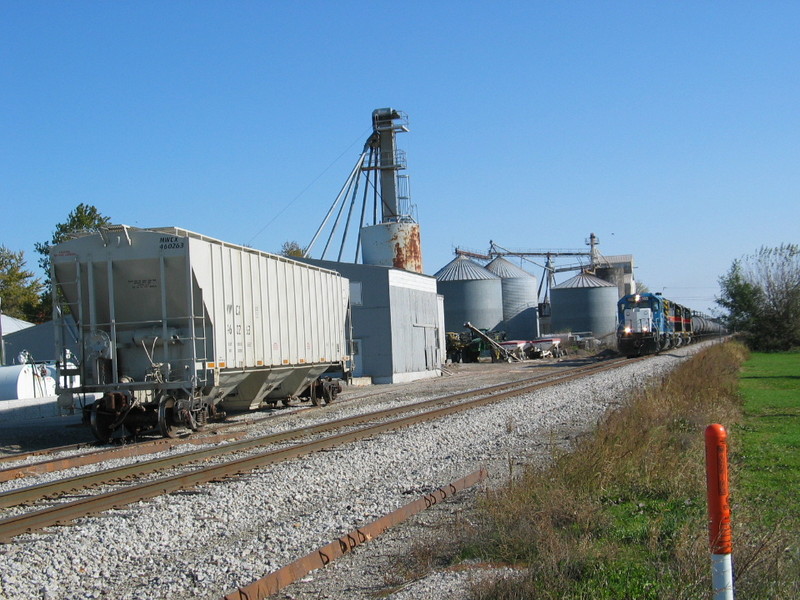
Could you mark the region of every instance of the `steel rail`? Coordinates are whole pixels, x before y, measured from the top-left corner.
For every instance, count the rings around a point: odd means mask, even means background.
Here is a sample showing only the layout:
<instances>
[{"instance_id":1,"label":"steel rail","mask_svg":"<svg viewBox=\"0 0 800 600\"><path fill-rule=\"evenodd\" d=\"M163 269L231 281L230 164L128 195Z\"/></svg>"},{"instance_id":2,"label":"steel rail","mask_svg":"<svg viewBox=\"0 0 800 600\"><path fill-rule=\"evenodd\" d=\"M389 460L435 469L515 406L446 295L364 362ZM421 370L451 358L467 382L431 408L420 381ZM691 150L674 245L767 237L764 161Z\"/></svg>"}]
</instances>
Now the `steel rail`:
<instances>
[{"instance_id":1,"label":"steel rail","mask_svg":"<svg viewBox=\"0 0 800 600\"><path fill-rule=\"evenodd\" d=\"M382 534L388 529L429 508L484 480L489 475L485 469L480 469L463 478L452 482L364 526L358 528L328 544L246 586L240 587L224 596L223 600L261 600L275 593L298 580L314 570L324 567L359 546Z\"/></svg>"},{"instance_id":2,"label":"steel rail","mask_svg":"<svg viewBox=\"0 0 800 600\"><path fill-rule=\"evenodd\" d=\"M66 445L19 453L0 456L0 463L25 460L31 457L38 456L43 456L60 452L80 449L85 448L98 447L98 442L94 441L87 441Z\"/></svg>"},{"instance_id":3,"label":"steel rail","mask_svg":"<svg viewBox=\"0 0 800 600\"><path fill-rule=\"evenodd\" d=\"M175 439L165 438L148 442L126 445L122 447L109 449L99 449L92 452L12 467L0 470L0 482L8 481L36 475L43 474L110 460L150 454L173 448L181 445L190 444L194 445L239 438L245 435L245 432L219 433L214 432L204 436L194 436L183 439Z\"/></svg>"},{"instance_id":4,"label":"steel rail","mask_svg":"<svg viewBox=\"0 0 800 600\"><path fill-rule=\"evenodd\" d=\"M23 453L0 456L0 463L25 460L32 457L48 455L85 448L95 448L90 451L68 457L56 458L4 468L0 470L0 482L45 473L101 462L106 459L122 458L158 452L165 448L187 444L198 444L197 440L205 438L193 435L177 438L163 438L128 442L121 445L103 445L96 441L84 442ZM224 437L242 437L238 434L220 434L223 430L238 427L244 427L276 418L281 414L254 418L250 417L242 420L216 424L204 430L207 436L218 435L220 440ZM295 407L299 409L288 413L294 415L309 410L309 407Z\"/></svg>"},{"instance_id":5,"label":"steel rail","mask_svg":"<svg viewBox=\"0 0 800 600\"><path fill-rule=\"evenodd\" d=\"M459 404L445 406L426 412L408 416L311 441L236 459L223 463L99 494L1 520L0 525L0 541L5 542L20 534L65 522L156 496L194 487L201 484L221 480L324 449L328 449L364 438L414 424L436 419L454 413L481 406L510 397L549 387L617 367L617 363L587 372L576 373L557 379L531 385L524 389L507 390Z\"/></svg>"},{"instance_id":6,"label":"steel rail","mask_svg":"<svg viewBox=\"0 0 800 600\"><path fill-rule=\"evenodd\" d=\"M19 488L0 493L0 509L23 504L31 504L42 499L124 479L252 449L347 427L351 427L377 420L389 418L430 407L454 402L481 395L494 395L506 392L523 393L532 386L537 387L543 385L542 379L555 382L614 367L618 361L608 361L576 368L565 374L549 374L514 382L505 383L401 406L344 418L319 424L232 442L222 447L215 446L177 455L172 455L97 471L90 473ZM214 443L216 440L207 440L202 441Z\"/></svg>"}]
</instances>

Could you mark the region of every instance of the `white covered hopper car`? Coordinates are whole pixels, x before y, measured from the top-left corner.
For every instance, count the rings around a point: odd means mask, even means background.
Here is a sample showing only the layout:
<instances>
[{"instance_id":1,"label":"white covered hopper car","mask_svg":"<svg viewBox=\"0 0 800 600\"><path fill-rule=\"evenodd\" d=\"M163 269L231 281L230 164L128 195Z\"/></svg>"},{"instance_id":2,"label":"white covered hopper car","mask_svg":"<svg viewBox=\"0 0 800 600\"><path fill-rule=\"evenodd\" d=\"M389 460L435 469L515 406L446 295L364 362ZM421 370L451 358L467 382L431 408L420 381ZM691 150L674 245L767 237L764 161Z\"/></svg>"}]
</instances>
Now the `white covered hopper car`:
<instances>
[{"instance_id":1,"label":"white covered hopper car","mask_svg":"<svg viewBox=\"0 0 800 600\"><path fill-rule=\"evenodd\" d=\"M117 225L52 246L51 255L57 349L62 363L68 358L64 342L69 334L61 318L68 310L76 321L79 352L77 369L61 369L57 387L64 405L77 395L94 394L98 399L84 405L84 415L99 440L107 440L119 431L131 434L158 432L171 437L181 428L197 429L223 409L254 409L262 403L292 398L329 369L348 372L349 283L338 273L241 246L230 244L174 227L146 229ZM69 386L67 376L80 375L80 386Z\"/></svg>"}]
</instances>

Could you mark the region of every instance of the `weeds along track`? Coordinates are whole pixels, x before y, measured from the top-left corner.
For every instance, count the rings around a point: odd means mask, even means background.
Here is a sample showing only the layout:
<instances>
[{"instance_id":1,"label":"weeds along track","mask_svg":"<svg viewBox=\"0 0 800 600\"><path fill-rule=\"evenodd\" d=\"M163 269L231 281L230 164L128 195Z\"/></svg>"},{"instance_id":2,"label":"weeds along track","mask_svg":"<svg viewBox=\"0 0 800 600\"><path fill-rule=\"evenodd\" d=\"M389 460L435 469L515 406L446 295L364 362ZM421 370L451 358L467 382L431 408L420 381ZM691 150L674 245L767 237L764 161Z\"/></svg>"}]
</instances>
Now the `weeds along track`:
<instances>
[{"instance_id":1,"label":"weeds along track","mask_svg":"<svg viewBox=\"0 0 800 600\"><path fill-rule=\"evenodd\" d=\"M191 488L204 483L235 477L261 467L397 429L531 392L630 364L631 360L617 359L571 368L562 374L550 374L459 393L276 433L231 441L172 455L11 490L0 494L0 505L12 514L0 521L0 541L7 541L18 535L157 496ZM44 502L55 498L62 503L44 507ZM96 486L106 486L103 490L82 491ZM31 509L20 512L19 505L28 505Z\"/></svg>"}]
</instances>

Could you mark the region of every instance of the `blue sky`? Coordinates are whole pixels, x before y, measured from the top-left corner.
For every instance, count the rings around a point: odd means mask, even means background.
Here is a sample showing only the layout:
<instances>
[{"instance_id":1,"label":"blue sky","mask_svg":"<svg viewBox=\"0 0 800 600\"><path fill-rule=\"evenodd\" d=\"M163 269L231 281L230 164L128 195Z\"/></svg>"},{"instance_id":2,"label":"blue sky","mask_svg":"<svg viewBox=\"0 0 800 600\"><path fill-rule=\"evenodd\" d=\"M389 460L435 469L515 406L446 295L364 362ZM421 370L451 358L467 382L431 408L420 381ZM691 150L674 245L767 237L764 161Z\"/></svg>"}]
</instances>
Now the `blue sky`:
<instances>
[{"instance_id":1,"label":"blue sky","mask_svg":"<svg viewBox=\"0 0 800 600\"><path fill-rule=\"evenodd\" d=\"M25 252L29 267L36 266L35 242L49 240L55 227L79 203L93 204L114 222L144 227L173 225L232 242L276 252L286 240L307 244L351 169L368 134L372 109L390 106L409 114L410 131L397 139L407 154L412 193L421 226L425 271L432 274L452 259L454 246L485 251L491 239L508 249L581 248L590 232L598 234L603 254L635 254L638 278L653 289L700 311L712 308L719 278L735 259L766 245L800 242L800 4L793 2L180 2L5 2L0 5L0 244Z\"/></svg>"}]
</instances>

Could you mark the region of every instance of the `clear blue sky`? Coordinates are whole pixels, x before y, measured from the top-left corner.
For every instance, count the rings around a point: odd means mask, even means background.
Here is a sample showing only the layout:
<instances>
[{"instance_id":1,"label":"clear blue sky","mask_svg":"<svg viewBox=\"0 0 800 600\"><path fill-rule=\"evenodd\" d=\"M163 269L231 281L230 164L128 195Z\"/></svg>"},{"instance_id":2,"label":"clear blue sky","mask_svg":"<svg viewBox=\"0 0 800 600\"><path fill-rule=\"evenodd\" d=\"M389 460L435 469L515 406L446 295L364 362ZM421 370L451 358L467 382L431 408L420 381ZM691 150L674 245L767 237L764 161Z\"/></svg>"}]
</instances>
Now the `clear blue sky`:
<instances>
[{"instance_id":1,"label":"clear blue sky","mask_svg":"<svg viewBox=\"0 0 800 600\"><path fill-rule=\"evenodd\" d=\"M24 252L30 268L37 264L34 242L50 240L55 226L80 202L94 205L114 222L144 227L174 225L228 241L276 252L287 239L307 244L353 165L368 133L372 109L389 106L408 113L411 130L397 139L407 154L413 197L421 226L425 271L432 274L452 259L454 246L486 251L490 240L512 249L581 248L590 231L599 235L603 254L635 254L638 277L654 290L702 311L712 307L718 280L735 259L764 245L800 242L800 7L798 2L166 2L45 2L8 0L0 4L0 244Z\"/></svg>"}]
</instances>

